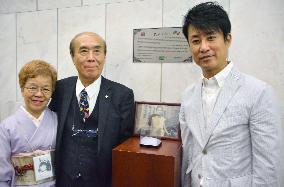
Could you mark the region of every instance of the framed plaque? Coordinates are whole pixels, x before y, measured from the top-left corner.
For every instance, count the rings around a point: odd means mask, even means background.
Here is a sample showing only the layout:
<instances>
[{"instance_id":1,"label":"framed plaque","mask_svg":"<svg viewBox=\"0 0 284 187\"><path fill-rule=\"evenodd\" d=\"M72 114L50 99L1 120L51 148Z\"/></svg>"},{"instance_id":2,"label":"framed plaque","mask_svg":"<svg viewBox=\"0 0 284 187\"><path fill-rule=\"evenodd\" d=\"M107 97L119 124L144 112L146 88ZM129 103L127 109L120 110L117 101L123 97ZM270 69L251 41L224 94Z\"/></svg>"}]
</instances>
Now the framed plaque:
<instances>
[{"instance_id":1,"label":"framed plaque","mask_svg":"<svg viewBox=\"0 0 284 187\"><path fill-rule=\"evenodd\" d=\"M133 29L133 62L136 63L192 63L192 56L189 50L188 43L182 32L182 27L162 27L160 28L149 28Z\"/></svg>"},{"instance_id":2,"label":"framed plaque","mask_svg":"<svg viewBox=\"0 0 284 187\"><path fill-rule=\"evenodd\" d=\"M135 102L135 123L134 134L139 136L142 130L142 129L149 128L151 129L151 136L158 137L162 139L174 139L179 140L180 138L179 115L180 108L180 104L178 103L165 103L143 102Z\"/></svg>"}]
</instances>

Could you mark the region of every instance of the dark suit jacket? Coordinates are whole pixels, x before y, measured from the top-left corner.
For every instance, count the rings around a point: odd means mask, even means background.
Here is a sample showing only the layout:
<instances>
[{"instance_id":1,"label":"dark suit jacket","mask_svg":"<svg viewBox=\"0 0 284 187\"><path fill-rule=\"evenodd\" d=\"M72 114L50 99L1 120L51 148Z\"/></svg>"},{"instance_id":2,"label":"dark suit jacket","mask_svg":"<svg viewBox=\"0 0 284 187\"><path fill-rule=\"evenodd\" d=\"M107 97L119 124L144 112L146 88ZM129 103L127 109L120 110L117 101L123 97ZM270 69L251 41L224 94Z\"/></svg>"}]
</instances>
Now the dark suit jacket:
<instances>
[{"instance_id":1,"label":"dark suit jacket","mask_svg":"<svg viewBox=\"0 0 284 187\"><path fill-rule=\"evenodd\" d=\"M125 86L102 77L101 85L98 97L99 107L98 127L99 131L98 138L98 160L99 166L98 170L100 173L100 183L102 187L107 186L111 186L112 149L133 134L134 118L134 98L133 91ZM49 108L57 113L58 117L58 126L55 156L56 176L60 178L60 156L60 148L62 143L64 126L66 120L68 116L67 115L75 90L77 77L70 77L68 78L57 81L55 90ZM64 155L65 157L69 155Z\"/></svg>"}]
</instances>

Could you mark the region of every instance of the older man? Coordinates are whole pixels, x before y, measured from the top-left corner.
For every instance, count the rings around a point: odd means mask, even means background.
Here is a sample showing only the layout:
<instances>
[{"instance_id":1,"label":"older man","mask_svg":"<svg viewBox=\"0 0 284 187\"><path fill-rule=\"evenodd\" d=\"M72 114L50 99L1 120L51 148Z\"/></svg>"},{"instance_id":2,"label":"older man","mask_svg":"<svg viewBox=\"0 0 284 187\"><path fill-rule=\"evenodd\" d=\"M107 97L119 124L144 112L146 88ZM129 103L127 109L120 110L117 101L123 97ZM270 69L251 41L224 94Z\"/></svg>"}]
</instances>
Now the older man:
<instances>
[{"instance_id":1,"label":"older man","mask_svg":"<svg viewBox=\"0 0 284 187\"><path fill-rule=\"evenodd\" d=\"M56 150L56 178L57 186L76 187L110 187L111 183L112 149L117 145L132 135L133 129L134 96L132 90L118 83L108 80L101 75L105 63L106 49L105 41L96 33L88 32L77 34L70 43L70 53L74 64L78 72L78 77L71 77L58 81L56 85L55 93L50 104L51 109L57 112L59 121L58 128Z\"/></svg>"}]
</instances>

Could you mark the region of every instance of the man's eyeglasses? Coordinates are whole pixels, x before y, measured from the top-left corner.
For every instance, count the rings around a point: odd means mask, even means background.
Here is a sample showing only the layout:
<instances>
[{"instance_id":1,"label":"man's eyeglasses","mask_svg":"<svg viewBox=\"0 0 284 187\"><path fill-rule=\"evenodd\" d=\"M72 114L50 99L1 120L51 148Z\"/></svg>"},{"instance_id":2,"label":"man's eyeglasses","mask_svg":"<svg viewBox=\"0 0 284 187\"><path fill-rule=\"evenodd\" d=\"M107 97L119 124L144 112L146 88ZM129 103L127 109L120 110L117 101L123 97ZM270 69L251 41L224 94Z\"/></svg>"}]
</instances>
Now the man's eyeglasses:
<instances>
[{"instance_id":1,"label":"man's eyeglasses","mask_svg":"<svg viewBox=\"0 0 284 187\"><path fill-rule=\"evenodd\" d=\"M49 88L35 86L32 86L28 87L23 87L25 88L30 92L28 93L35 94L39 91L40 91L45 95L47 95L51 93L51 89Z\"/></svg>"}]
</instances>

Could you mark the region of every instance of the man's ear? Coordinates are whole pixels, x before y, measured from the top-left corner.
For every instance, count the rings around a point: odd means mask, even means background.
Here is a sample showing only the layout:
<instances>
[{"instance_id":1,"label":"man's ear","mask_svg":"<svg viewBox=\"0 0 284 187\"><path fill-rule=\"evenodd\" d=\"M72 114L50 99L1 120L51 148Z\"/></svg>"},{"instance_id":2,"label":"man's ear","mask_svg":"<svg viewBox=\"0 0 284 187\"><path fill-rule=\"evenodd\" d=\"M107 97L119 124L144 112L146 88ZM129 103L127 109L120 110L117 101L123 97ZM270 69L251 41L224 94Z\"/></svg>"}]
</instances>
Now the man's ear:
<instances>
[{"instance_id":1,"label":"man's ear","mask_svg":"<svg viewBox=\"0 0 284 187\"><path fill-rule=\"evenodd\" d=\"M230 46L232 41L232 37L231 33L228 33L226 37L226 38L225 42Z\"/></svg>"}]
</instances>

